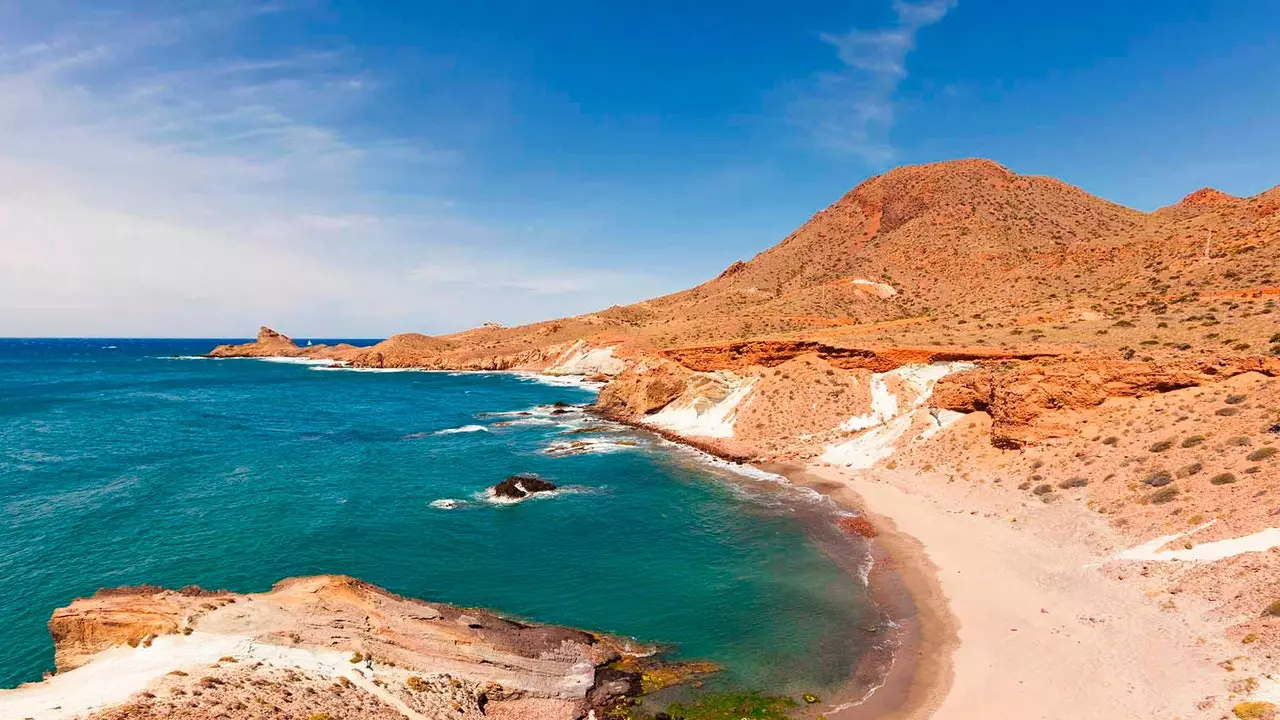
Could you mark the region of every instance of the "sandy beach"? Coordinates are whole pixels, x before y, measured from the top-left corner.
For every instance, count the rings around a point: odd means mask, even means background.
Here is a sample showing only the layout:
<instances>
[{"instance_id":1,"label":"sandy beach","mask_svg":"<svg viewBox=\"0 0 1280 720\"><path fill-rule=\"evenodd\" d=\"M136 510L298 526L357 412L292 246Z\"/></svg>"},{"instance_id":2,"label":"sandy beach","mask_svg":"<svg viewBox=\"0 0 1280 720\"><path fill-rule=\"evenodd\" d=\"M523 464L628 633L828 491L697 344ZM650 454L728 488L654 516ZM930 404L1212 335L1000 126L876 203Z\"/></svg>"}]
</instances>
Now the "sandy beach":
<instances>
[{"instance_id":1,"label":"sandy beach","mask_svg":"<svg viewBox=\"0 0 1280 720\"><path fill-rule=\"evenodd\" d=\"M889 471L866 473L821 467L789 468L785 470L793 482L818 490L869 517L880 533L875 542L892 567L885 567L908 592L915 611L906 621L907 643L886 684L862 706L828 715L849 720L868 718L963 720L982 717L1069 718L1174 718L1221 717L1226 709L1226 672L1214 663L1230 654L1217 638L1220 631L1198 620L1199 612L1168 612L1136 586L1099 569L1112 538L1103 521L1074 506L1010 507L1007 500L981 490Z\"/></svg>"}]
</instances>

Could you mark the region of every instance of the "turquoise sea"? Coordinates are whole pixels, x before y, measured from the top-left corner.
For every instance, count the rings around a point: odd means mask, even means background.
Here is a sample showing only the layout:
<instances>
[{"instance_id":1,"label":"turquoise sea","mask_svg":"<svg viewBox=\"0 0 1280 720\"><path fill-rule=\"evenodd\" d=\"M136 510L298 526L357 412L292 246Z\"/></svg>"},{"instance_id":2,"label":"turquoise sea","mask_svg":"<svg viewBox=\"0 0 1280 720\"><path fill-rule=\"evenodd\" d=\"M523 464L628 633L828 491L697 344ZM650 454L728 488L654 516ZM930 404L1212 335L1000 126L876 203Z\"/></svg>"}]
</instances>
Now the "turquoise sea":
<instances>
[{"instance_id":1,"label":"turquoise sea","mask_svg":"<svg viewBox=\"0 0 1280 720\"><path fill-rule=\"evenodd\" d=\"M556 414L554 403L587 404L594 394L579 386L554 386L521 375L350 371L268 361L191 359L222 340L0 340L0 688L37 679L54 665L45 623L53 609L105 586L145 584L264 591L282 577L321 573L351 574L405 595L493 609L532 619L618 633L669 645L677 657L718 660L728 668L718 683L789 691L830 688L848 679L861 652L859 627L876 622L856 573L863 549L832 526L829 505L765 476L745 476L707 462L707 458L636 431L602 425L576 407ZM538 473L566 491L506 506L487 501L484 489L520 471Z\"/></svg>"}]
</instances>

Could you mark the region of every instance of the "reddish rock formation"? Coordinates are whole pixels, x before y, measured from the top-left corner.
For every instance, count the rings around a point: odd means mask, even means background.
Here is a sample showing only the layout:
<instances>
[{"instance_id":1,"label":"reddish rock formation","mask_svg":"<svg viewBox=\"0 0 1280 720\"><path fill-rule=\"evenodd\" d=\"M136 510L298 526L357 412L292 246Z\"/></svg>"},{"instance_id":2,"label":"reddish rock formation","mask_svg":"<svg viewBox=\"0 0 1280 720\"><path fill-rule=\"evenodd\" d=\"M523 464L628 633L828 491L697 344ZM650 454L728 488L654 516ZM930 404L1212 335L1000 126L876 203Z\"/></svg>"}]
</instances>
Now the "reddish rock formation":
<instances>
[{"instance_id":1,"label":"reddish rock formation","mask_svg":"<svg viewBox=\"0 0 1280 720\"><path fill-rule=\"evenodd\" d=\"M55 665L59 671L66 671L80 666L105 649L120 645L135 647L149 638L180 632L185 625L185 619L226 603L230 598L228 594L210 593L196 589L170 591L150 586L103 589L90 598L76 601L69 606L55 610L47 625L55 645Z\"/></svg>"},{"instance_id":2,"label":"reddish rock formation","mask_svg":"<svg viewBox=\"0 0 1280 720\"><path fill-rule=\"evenodd\" d=\"M300 355L301 350L290 338L266 326L262 326L259 331L255 342L236 345L229 344L217 346L208 353L208 357L218 358L241 357L287 357Z\"/></svg>"},{"instance_id":3,"label":"reddish rock formation","mask_svg":"<svg viewBox=\"0 0 1280 720\"><path fill-rule=\"evenodd\" d=\"M1280 377L1280 360L1257 357L1235 357L1169 360L1161 362L1140 362L1094 357L1071 357L991 365L947 377L937 383L931 401L932 406L962 412L985 411L992 417L992 441L999 446L1017 447L1049 438L1067 436L1077 432L1070 412L1094 408L1113 397L1138 397L1217 382L1249 371Z\"/></svg>"},{"instance_id":4,"label":"reddish rock formation","mask_svg":"<svg viewBox=\"0 0 1280 720\"><path fill-rule=\"evenodd\" d=\"M661 409L670 403L685 390L687 381L694 374L678 363L661 361L654 363L643 363L630 368L617 376L600 391L595 405L596 409L607 416L622 419L636 419Z\"/></svg>"},{"instance_id":5,"label":"reddish rock formation","mask_svg":"<svg viewBox=\"0 0 1280 720\"><path fill-rule=\"evenodd\" d=\"M981 348L931 347L863 347L837 346L813 341L797 340L758 340L719 345L665 350L658 353L694 371L739 370L751 366L774 367L803 355L814 355L834 367L844 370L864 369L876 372L886 372L908 364L926 364L941 362L987 360L1027 359L1058 354L1054 352L1016 352Z\"/></svg>"},{"instance_id":6,"label":"reddish rock formation","mask_svg":"<svg viewBox=\"0 0 1280 720\"><path fill-rule=\"evenodd\" d=\"M844 516L838 519L836 523L839 528L846 532L868 538L873 538L877 536L878 532L872 523L862 515L856 516Z\"/></svg>"},{"instance_id":7,"label":"reddish rock formation","mask_svg":"<svg viewBox=\"0 0 1280 720\"><path fill-rule=\"evenodd\" d=\"M85 711L94 718L256 717L254 701L265 691L303 717L339 708L352 718L460 717L464 719L537 717L552 720L575 720L594 708L597 714L639 688L639 675L604 668L632 653L609 638L565 627L527 624L488 612L404 598L358 580L341 576L318 576L282 580L270 592L250 595L142 587L103 591L56 611L49 624L56 644L58 676L10 693L39 693ZM151 659L122 675L139 690L99 688L81 694L78 683L102 682L103 675L75 671L105 650L126 645ZM101 662L125 662L130 655L114 654Z\"/></svg>"}]
</instances>

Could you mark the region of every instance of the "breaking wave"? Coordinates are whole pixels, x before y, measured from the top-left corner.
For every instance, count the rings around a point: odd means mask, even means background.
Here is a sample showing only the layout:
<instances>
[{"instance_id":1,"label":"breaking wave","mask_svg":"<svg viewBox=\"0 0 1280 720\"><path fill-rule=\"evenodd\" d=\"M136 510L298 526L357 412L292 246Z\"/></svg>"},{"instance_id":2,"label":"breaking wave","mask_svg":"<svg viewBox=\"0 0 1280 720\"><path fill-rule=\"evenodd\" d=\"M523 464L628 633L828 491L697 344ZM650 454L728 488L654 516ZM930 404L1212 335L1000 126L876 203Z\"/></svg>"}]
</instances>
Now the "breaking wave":
<instances>
[{"instance_id":1,"label":"breaking wave","mask_svg":"<svg viewBox=\"0 0 1280 720\"><path fill-rule=\"evenodd\" d=\"M479 432L490 432L486 426L472 424L458 427L443 429L435 432L434 434L439 435Z\"/></svg>"}]
</instances>

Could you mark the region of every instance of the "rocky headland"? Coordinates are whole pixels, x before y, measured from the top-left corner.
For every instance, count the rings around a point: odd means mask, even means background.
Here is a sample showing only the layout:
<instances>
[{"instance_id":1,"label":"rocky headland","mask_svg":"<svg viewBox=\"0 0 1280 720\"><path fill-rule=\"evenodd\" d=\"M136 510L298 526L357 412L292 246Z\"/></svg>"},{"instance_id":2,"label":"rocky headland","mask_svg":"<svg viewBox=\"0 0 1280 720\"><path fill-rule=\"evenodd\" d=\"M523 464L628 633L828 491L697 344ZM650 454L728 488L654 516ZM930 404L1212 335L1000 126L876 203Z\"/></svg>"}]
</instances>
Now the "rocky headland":
<instances>
[{"instance_id":1,"label":"rocky headland","mask_svg":"<svg viewBox=\"0 0 1280 720\"><path fill-rule=\"evenodd\" d=\"M488 612L405 598L347 576L318 576L286 579L264 594L243 594L187 588L133 587L105 590L55 611L48 625L56 647L57 673L42 682L0 692L0 716L18 718L257 718L267 716L302 718L489 718L574 720L624 704L641 692L642 672L678 681L685 671L638 655L651 652L610 637L563 627L527 624Z\"/></svg>"}]
</instances>

